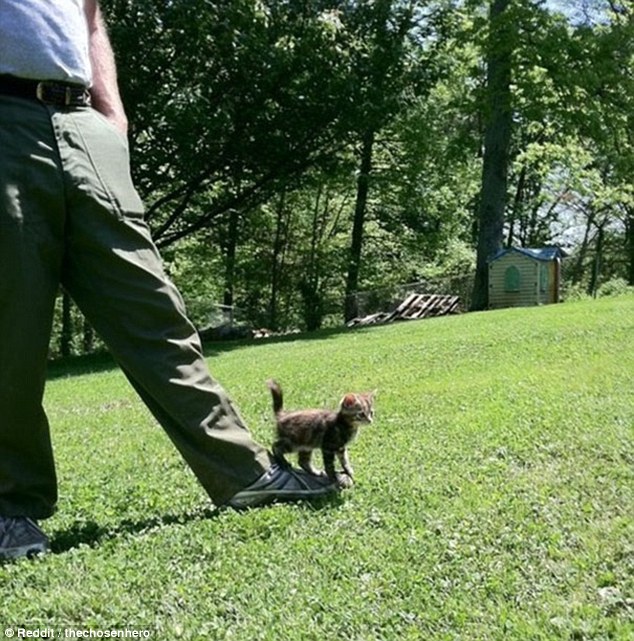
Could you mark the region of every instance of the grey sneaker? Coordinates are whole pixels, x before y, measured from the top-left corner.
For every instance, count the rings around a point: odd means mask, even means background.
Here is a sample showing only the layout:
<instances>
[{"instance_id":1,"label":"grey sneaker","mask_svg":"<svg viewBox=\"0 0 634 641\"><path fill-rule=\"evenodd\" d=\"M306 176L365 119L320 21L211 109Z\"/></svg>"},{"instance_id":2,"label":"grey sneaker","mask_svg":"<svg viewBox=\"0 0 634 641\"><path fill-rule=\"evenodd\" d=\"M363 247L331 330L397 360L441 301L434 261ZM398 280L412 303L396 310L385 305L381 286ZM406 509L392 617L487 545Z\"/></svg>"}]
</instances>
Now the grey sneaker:
<instances>
[{"instance_id":1,"label":"grey sneaker","mask_svg":"<svg viewBox=\"0 0 634 641\"><path fill-rule=\"evenodd\" d=\"M0 516L0 559L16 559L20 557L29 556L49 551L49 542L46 536L34 521L26 517L4 517Z\"/></svg>"},{"instance_id":2,"label":"grey sneaker","mask_svg":"<svg viewBox=\"0 0 634 641\"><path fill-rule=\"evenodd\" d=\"M326 477L314 476L303 471L291 468L283 468L274 462L271 468L251 485L237 493L227 504L236 509L241 509L260 506L276 502L286 502L313 499L330 495L336 493L339 489L338 484L331 481Z\"/></svg>"}]
</instances>

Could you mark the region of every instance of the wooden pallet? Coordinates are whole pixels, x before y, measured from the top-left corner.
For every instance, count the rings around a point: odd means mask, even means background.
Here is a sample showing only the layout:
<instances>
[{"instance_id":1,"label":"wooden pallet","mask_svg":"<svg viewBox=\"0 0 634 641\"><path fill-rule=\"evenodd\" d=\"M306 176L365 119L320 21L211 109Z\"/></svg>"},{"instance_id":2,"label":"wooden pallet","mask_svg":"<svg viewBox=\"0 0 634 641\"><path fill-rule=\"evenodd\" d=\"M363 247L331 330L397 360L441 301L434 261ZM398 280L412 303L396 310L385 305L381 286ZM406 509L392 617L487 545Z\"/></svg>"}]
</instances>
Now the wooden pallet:
<instances>
[{"instance_id":1,"label":"wooden pallet","mask_svg":"<svg viewBox=\"0 0 634 641\"><path fill-rule=\"evenodd\" d=\"M458 313L460 301L459 296L429 294L411 294L391 312L376 313L363 317L353 319L347 323L347 327L353 327L388 323L400 320L414 320Z\"/></svg>"}]
</instances>

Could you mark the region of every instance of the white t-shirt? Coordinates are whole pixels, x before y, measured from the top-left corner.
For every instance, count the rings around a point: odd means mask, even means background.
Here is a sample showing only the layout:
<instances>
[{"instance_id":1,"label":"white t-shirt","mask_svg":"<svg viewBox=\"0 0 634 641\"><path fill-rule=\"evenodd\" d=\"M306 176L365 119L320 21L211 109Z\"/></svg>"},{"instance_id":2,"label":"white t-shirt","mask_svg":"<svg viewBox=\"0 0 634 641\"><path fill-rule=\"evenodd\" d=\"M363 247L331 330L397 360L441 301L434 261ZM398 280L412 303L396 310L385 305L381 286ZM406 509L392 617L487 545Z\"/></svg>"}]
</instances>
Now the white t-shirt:
<instances>
[{"instance_id":1,"label":"white t-shirt","mask_svg":"<svg viewBox=\"0 0 634 641\"><path fill-rule=\"evenodd\" d=\"M90 86L92 77L88 45L88 31L84 8L84 0L0 0L0 73L29 79L62 81Z\"/></svg>"}]
</instances>

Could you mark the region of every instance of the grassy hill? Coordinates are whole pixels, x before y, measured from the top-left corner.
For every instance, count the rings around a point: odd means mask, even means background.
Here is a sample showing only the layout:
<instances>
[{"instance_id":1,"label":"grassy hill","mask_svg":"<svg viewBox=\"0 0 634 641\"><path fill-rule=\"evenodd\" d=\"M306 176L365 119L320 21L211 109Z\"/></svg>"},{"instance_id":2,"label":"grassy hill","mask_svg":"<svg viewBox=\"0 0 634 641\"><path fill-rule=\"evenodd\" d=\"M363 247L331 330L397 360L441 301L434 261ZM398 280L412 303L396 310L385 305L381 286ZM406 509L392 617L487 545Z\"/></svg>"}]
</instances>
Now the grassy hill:
<instances>
[{"instance_id":1,"label":"grassy hill","mask_svg":"<svg viewBox=\"0 0 634 641\"><path fill-rule=\"evenodd\" d=\"M0 565L1 623L10 628L88 629L149 629L154 639L316 640L584 640L631 639L634 632L634 302L633 296L537 308L481 313L344 332L327 332L280 342L220 345L209 358L213 374L228 388L259 441L272 443L272 420L266 379L274 375L284 387L286 407L334 406L344 392L378 389L377 418L350 448L358 485L339 499L319 506L278 506L242 513L215 510L118 370L99 360L53 367L46 399L57 455L61 497L59 514L45 523L55 552L37 560Z\"/></svg>"}]
</instances>

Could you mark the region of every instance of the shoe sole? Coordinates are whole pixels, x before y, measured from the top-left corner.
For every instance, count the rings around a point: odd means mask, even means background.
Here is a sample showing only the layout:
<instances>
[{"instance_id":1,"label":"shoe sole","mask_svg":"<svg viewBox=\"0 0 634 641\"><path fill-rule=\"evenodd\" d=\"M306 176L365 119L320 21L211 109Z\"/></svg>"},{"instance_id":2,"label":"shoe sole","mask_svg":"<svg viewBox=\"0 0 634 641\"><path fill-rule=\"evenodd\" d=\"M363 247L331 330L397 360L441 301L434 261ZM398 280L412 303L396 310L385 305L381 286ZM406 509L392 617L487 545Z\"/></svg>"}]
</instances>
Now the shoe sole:
<instances>
[{"instance_id":1,"label":"shoe sole","mask_svg":"<svg viewBox=\"0 0 634 641\"><path fill-rule=\"evenodd\" d=\"M35 543L33 544L10 548L0 549L0 560L13 560L25 557L30 558L38 555L47 553L50 549L46 543Z\"/></svg>"},{"instance_id":2,"label":"shoe sole","mask_svg":"<svg viewBox=\"0 0 634 641\"><path fill-rule=\"evenodd\" d=\"M253 491L243 490L240 494L239 498L235 497L226 504L235 509L245 509L253 507L258 507L279 502L288 502L317 499L318 498L331 496L338 493L338 489L335 485L327 488L321 488L314 490L293 490L286 492L282 490L277 490L273 492Z\"/></svg>"}]
</instances>

